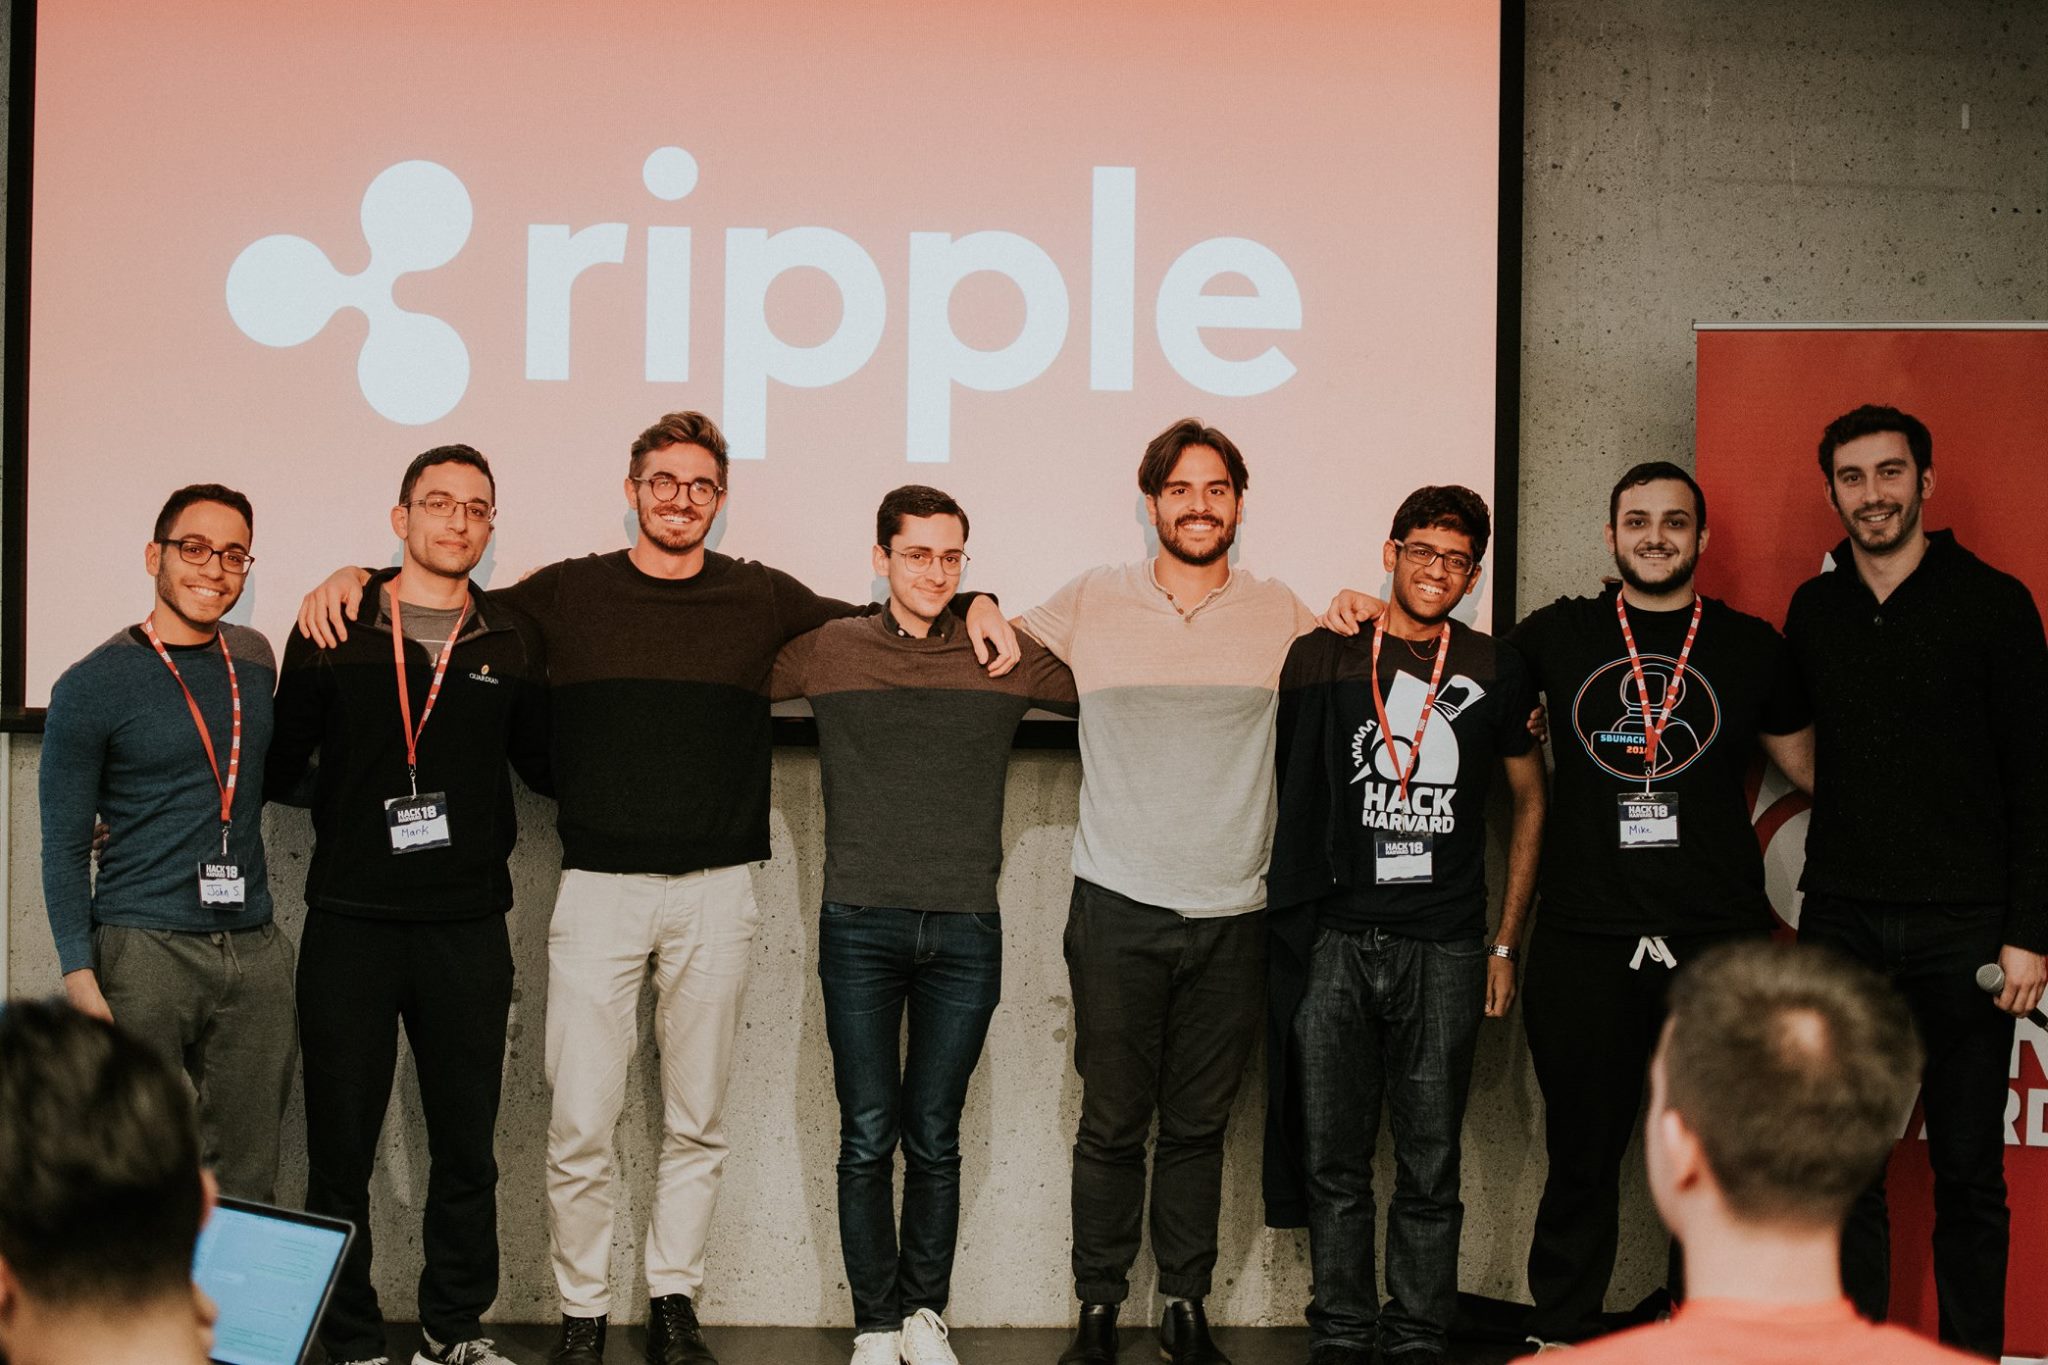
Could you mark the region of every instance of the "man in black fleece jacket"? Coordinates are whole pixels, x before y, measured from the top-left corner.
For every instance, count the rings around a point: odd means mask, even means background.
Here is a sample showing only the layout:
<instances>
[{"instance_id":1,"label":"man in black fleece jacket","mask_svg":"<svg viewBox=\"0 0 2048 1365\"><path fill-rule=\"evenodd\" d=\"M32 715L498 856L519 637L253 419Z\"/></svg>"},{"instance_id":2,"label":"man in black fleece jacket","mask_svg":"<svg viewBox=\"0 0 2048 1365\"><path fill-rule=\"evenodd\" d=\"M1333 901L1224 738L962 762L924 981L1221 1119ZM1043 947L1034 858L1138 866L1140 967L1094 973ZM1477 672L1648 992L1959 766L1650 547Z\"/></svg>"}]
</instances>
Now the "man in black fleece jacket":
<instances>
[{"instance_id":1,"label":"man in black fleece jacket","mask_svg":"<svg viewBox=\"0 0 2048 1365\"><path fill-rule=\"evenodd\" d=\"M819 596L780 570L710 552L705 539L725 503L728 461L725 437L703 413L670 413L635 439L622 489L639 527L631 549L549 564L497 594L534 618L547 644L552 750L564 868L550 929L545 1071L555 1092L547 1146L553 1263L564 1315L556 1365L599 1365L611 1306L613 1140L637 1033L638 998L652 961L665 1128L644 1254L650 1300L647 1358L659 1365L711 1365L694 1310L727 1142L721 1118L759 911L746 864L769 857L770 677L781 646L830 620L877 610ZM338 634L360 591L359 571L345 569L307 599L300 625L317 639ZM953 608L964 615L979 658L994 644L996 673L1015 665L1017 644L993 599L959 598Z\"/></svg>"},{"instance_id":2,"label":"man in black fleece jacket","mask_svg":"<svg viewBox=\"0 0 2048 1365\"><path fill-rule=\"evenodd\" d=\"M1833 551L1833 567L1799 587L1787 612L1786 635L1815 716L1815 799L1807 843L1799 937L1832 945L1886 973L1907 998L1927 1050L1922 1092L1936 1209L1933 1255L1943 1341L1995 1359L2002 1353L2009 1222L2004 1175L2004 1119L2014 1019L2038 1005L2048 969L2048 726L2039 701L2048 690L2048 651L2038 610L2025 584L1984 564L1946 532L1924 532L1921 503L1934 489L1930 432L1918 419L1892 408L1864 405L1829 424L1818 449L1827 492L1849 536ZM1843 1238L1845 1286L1861 1312L1881 1321L1889 1304L1888 1226L1882 1177L1853 1208ZM1995 961L2005 980L1995 1000L1978 990L1975 971Z\"/></svg>"},{"instance_id":3,"label":"man in black fleece jacket","mask_svg":"<svg viewBox=\"0 0 2048 1365\"><path fill-rule=\"evenodd\" d=\"M415 1059L432 1160L424 1217L419 1313L427 1339L415 1365L491 1365L499 1360L480 1324L499 1287L494 1139L514 970L504 916L514 900L506 862L517 839L509 760L532 787L548 791L548 737L542 642L533 621L468 581L492 533L496 489L485 458L469 446L443 446L422 453L406 470L391 521L404 546L401 567L372 578L368 624L330 649L293 634L286 647L265 778L268 792L292 791L317 753L313 811L315 836L298 970L298 1009L308 1137L308 1209L351 1221L359 1228L320 1329L329 1360L361 1363L385 1358L384 1327L370 1273L369 1182L392 1086L401 1019Z\"/></svg>"}]
</instances>

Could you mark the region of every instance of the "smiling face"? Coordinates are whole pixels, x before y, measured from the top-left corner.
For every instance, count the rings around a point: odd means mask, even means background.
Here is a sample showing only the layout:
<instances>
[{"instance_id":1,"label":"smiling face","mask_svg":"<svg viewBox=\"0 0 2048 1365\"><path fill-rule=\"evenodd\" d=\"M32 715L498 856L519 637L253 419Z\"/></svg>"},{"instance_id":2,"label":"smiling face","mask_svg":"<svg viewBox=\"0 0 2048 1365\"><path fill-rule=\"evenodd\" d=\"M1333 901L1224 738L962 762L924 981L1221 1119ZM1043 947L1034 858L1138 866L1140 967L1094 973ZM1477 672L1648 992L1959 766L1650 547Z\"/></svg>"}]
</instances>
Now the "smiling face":
<instances>
[{"instance_id":1,"label":"smiling face","mask_svg":"<svg viewBox=\"0 0 2048 1365\"><path fill-rule=\"evenodd\" d=\"M426 572L442 578L465 578L481 559L493 531L493 522L469 513L470 504L491 505L494 495L489 477L472 466L454 462L429 466L420 473L410 494L410 505L393 508L392 527L404 542L406 561ZM445 496L455 501L450 516L440 517L421 504L425 499Z\"/></svg>"},{"instance_id":2,"label":"smiling face","mask_svg":"<svg viewBox=\"0 0 2048 1365\"><path fill-rule=\"evenodd\" d=\"M888 547L874 546L872 558L875 572L887 578L891 609L898 622L921 621L928 626L945 611L958 588L961 569L947 570L944 557L963 554L966 536L959 517L944 513L931 516L905 516ZM912 567L911 558L925 558L922 568Z\"/></svg>"},{"instance_id":3,"label":"smiling face","mask_svg":"<svg viewBox=\"0 0 2048 1365\"><path fill-rule=\"evenodd\" d=\"M1677 593L1692 581L1699 555L1707 544L1707 532L1699 526L1693 493L1683 482L1673 479L1659 479L1623 490L1619 495L1613 524L1606 531L1606 541L1623 581L1640 592L1655 595Z\"/></svg>"},{"instance_id":4,"label":"smiling face","mask_svg":"<svg viewBox=\"0 0 2048 1365\"><path fill-rule=\"evenodd\" d=\"M239 600L248 575L226 572L219 555L210 555L203 564L188 563L181 557L177 546L186 543L201 544L210 549L249 550L251 527L238 510L217 502L199 501L181 510L166 537L170 545L154 543L145 549L145 568L155 581L159 609L156 614L160 632L172 643L203 642L213 636L218 623Z\"/></svg>"},{"instance_id":5,"label":"smiling face","mask_svg":"<svg viewBox=\"0 0 2048 1365\"><path fill-rule=\"evenodd\" d=\"M636 510L641 538L671 556L685 556L700 549L727 497L722 489L705 506L692 503L688 486L698 479L716 486L722 484L716 459L710 450L694 444L674 444L647 452L637 467L638 483L629 477L624 484L626 500ZM659 498L646 481L661 473L671 476L679 483L673 497Z\"/></svg>"},{"instance_id":6,"label":"smiling face","mask_svg":"<svg viewBox=\"0 0 2048 1365\"><path fill-rule=\"evenodd\" d=\"M1146 496L1146 505L1164 552L1196 568L1210 565L1227 556L1242 516L1242 502L1221 453L1208 446L1192 445L1185 448L1156 496Z\"/></svg>"},{"instance_id":7,"label":"smiling face","mask_svg":"<svg viewBox=\"0 0 2048 1365\"><path fill-rule=\"evenodd\" d=\"M1421 526L1410 530L1401 541L1387 540L1383 553L1384 566L1392 576L1393 605L1417 627L1439 626L1479 581L1483 569L1476 564L1460 574L1441 556L1454 553L1469 560L1473 553L1473 538L1466 533L1442 527ZM1424 546L1435 553L1432 562L1426 565L1415 562Z\"/></svg>"},{"instance_id":8,"label":"smiling face","mask_svg":"<svg viewBox=\"0 0 2048 1365\"><path fill-rule=\"evenodd\" d=\"M1866 553L1885 556L1918 539L1923 501L1933 491L1934 471L1918 469L1905 434L1884 430L1850 440L1835 448L1827 495L1856 547Z\"/></svg>"}]
</instances>

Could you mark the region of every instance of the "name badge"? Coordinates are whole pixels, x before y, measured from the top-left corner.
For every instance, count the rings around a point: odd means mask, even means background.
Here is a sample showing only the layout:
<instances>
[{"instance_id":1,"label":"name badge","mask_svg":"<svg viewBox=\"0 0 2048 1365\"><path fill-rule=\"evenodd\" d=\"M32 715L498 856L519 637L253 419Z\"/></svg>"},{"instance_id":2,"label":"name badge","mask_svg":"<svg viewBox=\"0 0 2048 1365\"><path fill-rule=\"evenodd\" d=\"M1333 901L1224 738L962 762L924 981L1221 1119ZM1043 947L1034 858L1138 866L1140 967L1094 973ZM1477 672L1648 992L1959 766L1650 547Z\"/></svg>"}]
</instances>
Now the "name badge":
<instances>
[{"instance_id":1,"label":"name badge","mask_svg":"<svg viewBox=\"0 0 2048 1365\"><path fill-rule=\"evenodd\" d=\"M1679 846L1679 795L1675 792L1620 793L1617 797L1619 842L1621 848L1675 848Z\"/></svg>"},{"instance_id":2,"label":"name badge","mask_svg":"<svg viewBox=\"0 0 2048 1365\"><path fill-rule=\"evenodd\" d=\"M1426 833L1374 833L1375 883L1380 886L1403 884L1427 884L1433 880L1432 863L1433 836Z\"/></svg>"},{"instance_id":3,"label":"name badge","mask_svg":"<svg viewBox=\"0 0 2048 1365\"><path fill-rule=\"evenodd\" d=\"M245 878L238 863L222 860L203 860L198 863L198 885L200 906L224 910L238 910L245 906Z\"/></svg>"},{"instance_id":4,"label":"name badge","mask_svg":"<svg viewBox=\"0 0 2048 1365\"><path fill-rule=\"evenodd\" d=\"M392 851L399 854L451 846L449 808L445 794L435 792L386 800L385 809Z\"/></svg>"}]
</instances>

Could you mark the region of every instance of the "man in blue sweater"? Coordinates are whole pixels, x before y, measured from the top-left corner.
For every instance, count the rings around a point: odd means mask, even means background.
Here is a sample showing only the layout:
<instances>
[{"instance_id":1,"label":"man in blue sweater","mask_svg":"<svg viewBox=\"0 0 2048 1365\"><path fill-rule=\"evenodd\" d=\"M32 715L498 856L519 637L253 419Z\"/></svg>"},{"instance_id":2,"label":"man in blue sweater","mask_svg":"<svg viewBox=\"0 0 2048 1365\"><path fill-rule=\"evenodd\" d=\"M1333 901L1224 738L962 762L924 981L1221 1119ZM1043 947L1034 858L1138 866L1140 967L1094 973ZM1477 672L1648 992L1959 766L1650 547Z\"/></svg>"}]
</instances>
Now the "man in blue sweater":
<instances>
[{"instance_id":1,"label":"man in blue sweater","mask_svg":"<svg viewBox=\"0 0 2048 1365\"><path fill-rule=\"evenodd\" d=\"M217 484L182 487L164 504L144 553L144 567L155 583L155 604L141 623L118 632L58 678L48 711L40 771L44 895L69 998L80 1010L119 1022L182 1066L197 1088L205 1156L227 1195L262 1201L274 1198L279 1128L296 1054L292 946L274 925L261 836L264 761L272 733L273 654L261 633L223 621L242 593L251 565L252 510L245 495ZM95 881L89 867L96 818L113 833Z\"/></svg>"}]
</instances>

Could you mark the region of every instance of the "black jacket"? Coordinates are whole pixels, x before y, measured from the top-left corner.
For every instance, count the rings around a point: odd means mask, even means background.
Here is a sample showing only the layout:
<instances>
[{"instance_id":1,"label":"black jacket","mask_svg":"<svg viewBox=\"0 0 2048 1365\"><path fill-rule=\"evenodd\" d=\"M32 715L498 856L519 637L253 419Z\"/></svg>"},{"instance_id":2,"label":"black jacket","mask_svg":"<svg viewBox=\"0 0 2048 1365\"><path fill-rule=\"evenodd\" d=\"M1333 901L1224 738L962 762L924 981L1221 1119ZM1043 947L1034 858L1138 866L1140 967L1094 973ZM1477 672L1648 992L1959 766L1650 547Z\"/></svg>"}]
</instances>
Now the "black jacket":
<instances>
[{"instance_id":1,"label":"black jacket","mask_svg":"<svg viewBox=\"0 0 2048 1365\"><path fill-rule=\"evenodd\" d=\"M2026 584L1985 564L1945 531L1935 531L1916 570L1881 604L1860 577L1847 540L1834 550L1835 568L1806 581L1793 596L1784 632L1812 705L1816 732L1816 789L1801 887L1808 892L1878 902L2002 906L2007 943L2038 952L2048 950L2048 651L2038 609Z\"/></svg>"},{"instance_id":2,"label":"black jacket","mask_svg":"<svg viewBox=\"0 0 2048 1365\"><path fill-rule=\"evenodd\" d=\"M380 590L397 572L388 569L366 584L364 617L336 649L321 649L294 631L286 645L276 700L276 730L266 764L267 791L284 794L299 786L317 752L311 803L316 840L305 893L312 909L371 918L452 920L508 911L513 901L507 862L517 836L509 761L531 788L550 794L545 656L539 631L528 617L471 584L472 609L450 658L441 693L418 743L418 791L446 794L452 845L397 855L391 848L384 802L410 793L388 619ZM409 640L404 648L414 724L425 703L440 646Z\"/></svg>"}]
</instances>

